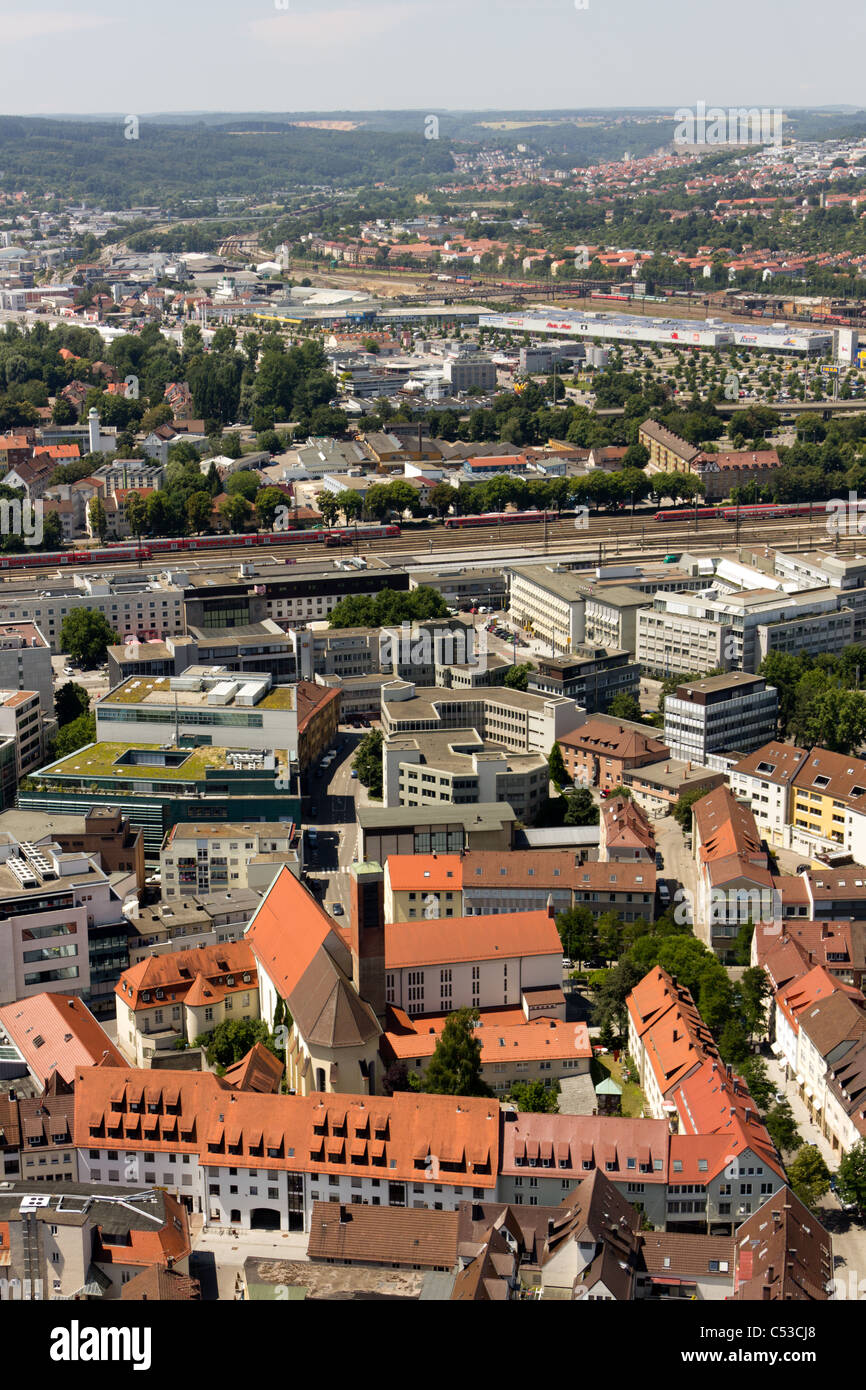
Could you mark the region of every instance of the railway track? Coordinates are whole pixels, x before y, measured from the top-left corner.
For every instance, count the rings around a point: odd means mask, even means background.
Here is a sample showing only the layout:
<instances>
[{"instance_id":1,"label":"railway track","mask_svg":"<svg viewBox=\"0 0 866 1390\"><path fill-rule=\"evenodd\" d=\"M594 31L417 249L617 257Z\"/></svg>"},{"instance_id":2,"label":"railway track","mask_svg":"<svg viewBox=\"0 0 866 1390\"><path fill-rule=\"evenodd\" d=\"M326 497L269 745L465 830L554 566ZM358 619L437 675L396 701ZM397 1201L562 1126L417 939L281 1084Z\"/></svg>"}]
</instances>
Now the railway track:
<instances>
[{"instance_id":1,"label":"railway track","mask_svg":"<svg viewBox=\"0 0 866 1390\"><path fill-rule=\"evenodd\" d=\"M541 525L537 523L457 529L405 530L400 536L367 540L360 531L357 539L336 551L316 542L256 547L239 547L218 551L160 553L144 561L119 561L112 567L127 573L139 569L143 574L167 568L195 572L232 569L244 563L318 562L327 567L341 556L377 556L397 562L405 558L441 563L453 554L462 563L501 559L503 550L512 558L515 551L529 550L523 558L595 553L601 562L628 553L649 557L686 550L718 549L722 545L796 545L798 550L818 546L854 554L858 537L837 541L828 531L824 513L812 518L750 519L737 525L720 518L701 518L696 528L684 512L682 523L655 523L653 512L620 518L592 517L587 529L576 530L571 517ZM31 566L8 572L3 579L13 582L20 577L69 575L92 567L81 565L59 571ZM92 568L103 571L108 567L103 561Z\"/></svg>"}]
</instances>

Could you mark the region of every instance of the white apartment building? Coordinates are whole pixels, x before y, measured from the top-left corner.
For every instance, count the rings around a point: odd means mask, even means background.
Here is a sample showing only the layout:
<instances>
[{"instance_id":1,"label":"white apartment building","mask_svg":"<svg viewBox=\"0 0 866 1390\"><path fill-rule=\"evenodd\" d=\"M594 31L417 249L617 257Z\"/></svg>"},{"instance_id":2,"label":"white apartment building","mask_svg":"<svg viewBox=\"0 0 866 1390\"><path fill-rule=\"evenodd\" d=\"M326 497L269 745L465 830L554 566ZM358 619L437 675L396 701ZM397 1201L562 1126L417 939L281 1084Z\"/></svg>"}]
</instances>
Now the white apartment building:
<instances>
[{"instance_id":1,"label":"white apartment building","mask_svg":"<svg viewBox=\"0 0 866 1390\"><path fill-rule=\"evenodd\" d=\"M55 714L54 703L53 676L49 646L38 626L31 622L0 623L0 689L38 691L43 715L53 719Z\"/></svg>"},{"instance_id":2,"label":"white apartment building","mask_svg":"<svg viewBox=\"0 0 866 1390\"><path fill-rule=\"evenodd\" d=\"M586 712L571 699L559 696L538 695L502 687L477 689L417 688L413 682L394 680L383 686L381 698L382 727L386 736L437 733L446 730L475 729L482 739L516 752L549 754L554 742L584 722Z\"/></svg>"},{"instance_id":3,"label":"white apartment building","mask_svg":"<svg viewBox=\"0 0 866 1390\"><path fill-rule=\"evenodd\" d=\"M3 587L0 597L0 625L34 624L44 636L52 653L60 653L60 637L64 617L78 609L101 612L121 638L136 635L143 640L149 636L158 639L168 635L179 635L185 630L183 608L183 577L175 576L176 583L152 574L118 572L110 577L76 573L68 579L52 579L40 575L35 582L22 583L17 580Z\"/></svg>"},{"instance_id":4,"label":"white apartment building","mask_svg":"<svg viewBox=\"0 0 866 1390\"><path fill-rule=\"evenodd\" d=\"M585 581L581 585L577 576L563 567L552 564L547 566L510 567L506 572L510 585L509 614L513 621L538 638L549 643L555 651L569 652L585 640Z\"/></svg>"},{"instance_id":5,"label":"white apartment building","mask_svg":"<svg viewBox=\"0 0 866 1390\"><path fill-rule=\"evenodd\" d=\"M849 610L840 611L839 595L835 590L823 589L785 595L769 589L723 594L712 588L702 594L655 593L651 607L637 614L636 655L643 670L663 676L708 671L716 667L755 671L769 650L806 651L813 655L823 651L837 651L852 640L853 620Z\"/></svg>"},{"instance_id":6,"label":"white apartment building","mask_svg":"<svg viewBox=\"0 0 866 1390\"><path fill-rule=\"evenodd\" d=\"M703 673L718 669L727 669L732 664L728 653L733 649L731 623L709 620L687 596L658 594L650 607L642 609L637 615L635 639L635 657L643 671L658 677Z\"/></svg>"},{"instance_id":7,"label":"white apartment building","mask_svg":"<svg viewBox=\"0 0 866 1390\"><path fill-rule=\"evenodd\" d=\"M778 716L778 695L775 688L767 685L763 678L737 671L681 685L665 698L664 721L664 740L674 757L707 766L710 755L728 750L749 751L763 745L775 736Z\"/></svg>"},{"instance_id":8,"label":"white apartment building","mask_svg":"<svg viewBox=\"0 0 866 1390\"><path fill-rule=\"evenodd\" d=\"M461 917L392 924L385 928L386 1002L411 1014L450 1012L462 1008L523 1007L528 1016L533 991L561 991L562 949L554 918L545 910L500 915Z\"/></svg>"},{"instance_id":9,"label":"white apartment building","mask_svg":"<svg viewBox=\"0 0 866 1390\"><path fill-rule=\"evenodd\" d=\"M243 889L265 892L282 865L286 864L296 876L300 873L295 828L287 823L258 823L223 823L216 825L175 824L168 832L160 853L161 890L163 899L176 899Z\"/></svg>"},{"instance_id":10,"label":"white apartment building","mask_svg":"<svg viewBox=\"0 0 866 1390\"><path fill-rule=\"evenodd\" d=\"M549 778L547 759L542 753L513 753L482 740L474 728L444 733L388 736L383 746L383 803L384 807L405 806L424 806L438 803L463 804L507 802L522 820L533 820L548 796Z\"/></svg>"},{"instance_id":11,"label":"white apartment building","mask_svg":"<svg viewBox=\"0 0 866 1390\"><path fill-rule=\"evenodd\" d=\"M0 1004L47 991L88 995L91 984L89 929L122 921L119 903L106 874L98 867L95 859L82 852L64 852L59 845L42 843L37 847L5 833L0 834Z\"/></svg>"},{"instance_id":12,"label":"white apartment building","mask_svg":"<svg viewBox=\"0 0 866 1390\"><path fill-rule=\"evenodd\" d=\"M586 641L612 649L634 652L636 645L637 619L651 605L652 597L639 589L623 585L613 585L586 596L584 616Z\"/></svg>"},{"instance_id":13,"label":"white apartment building","mask_svg":"<svg viewBox=\"0 0 866 1390\"><path fill-rule=\"evenodd\" d=\"M761 833L770 843L782 847L790 847L791 784L808 756L808 750L770 740L730 769L729 784L736 798L749 804Z\"/></svg>"},{"instance_id":14,"label":"white apartment building","mask_svg":"<svg viewBox=\"0 0 866 1390\"><path fill-rule=\"evenodd\" d=\"M210 673L199 667L187 667L181 676L129 678L110 692L95 706L97 742L161 744L187 738L240 749L285 750L291 758L297 756L297 715L296 688L291 685L274 686L270 673Z\"/></svg>"},{"instance_id":15,"label":"white apartment building","mask_svg":"<svg viewBox=\"0 0 866 1390\"><path fill-rule=\"evenodd\" d=\"M29 771L40 766L44 762L45 746L43 715L39 693L34 691L0 689L0 738L14 738L16 747L17 773L19 780L27 775Z\"/></svg>"}]
</instances>

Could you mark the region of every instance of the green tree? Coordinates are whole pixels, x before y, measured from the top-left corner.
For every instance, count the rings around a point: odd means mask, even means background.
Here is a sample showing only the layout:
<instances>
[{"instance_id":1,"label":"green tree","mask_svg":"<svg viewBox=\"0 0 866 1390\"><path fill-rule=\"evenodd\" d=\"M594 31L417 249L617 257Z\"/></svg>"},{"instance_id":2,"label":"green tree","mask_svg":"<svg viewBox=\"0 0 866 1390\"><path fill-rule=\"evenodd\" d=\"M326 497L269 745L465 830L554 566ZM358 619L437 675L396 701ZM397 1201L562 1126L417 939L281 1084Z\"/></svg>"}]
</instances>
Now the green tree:
<instances>
[{"instance_id":1,"label":"green tree","mask_svg":"<svg viewBox=\"0 0 866 1390\"><path fill-rule=\"evenodd\" d=\"M795 1193L806 1206L814 1210L822 1196L826 1194L830 1187L831 1173L818 1147L814 1145L804 1144L787 1166L787 1174L790 1186Z\"/></svg>"},{"instance_id":2,"label":"green tree","mask_svg":"<svg viewBox=\"0 0 866 1390\"><path fill-rule=\"evenodd\" d=\"M707 788L698 787L690 789L681 794L673 809L671 814L683 830L691 830L692 806L707 794Z\"/></svg>"},{"instance_id":3,"label":"green tree","mask_svg":"<svg viewBox=\"0 0 866 1390\"><path fill-rule=\"evenodd\" d=\"M734 963L741 966L748 965L751 958L751 944L754 933L754 923L749 920L740 925L733 947Z\"/></svg>"},{"instance_id":4,"label":"green tree","mask_svg":"<svg viewBox=\"0 0 866 1390\"><path fill-rule=\"evenodd\" d=\"M62 549L64 542L62 524L56 511L48 511L43 514L43 530L40 548L46 551L54 552Z\"/></svg>"},{"instance_id":5,"label":"green tree","mask_svg":"<svg viewBox=\"0 0 866 1390\"><path fill-rule=\"evenodd\" d=\"M505 687L522 691L527 691L529 672L534 669L531 663L522 663L509 668L505 675L504 682Z\"/></svg>"},{"instance_id":6,"label":"green tree","mask_svg":"<svg viewBox=\"0 0 866 1390\"><path fill-rule=\"evenodd\" d=\"M186 500L186 512L190 528L193 533L202 533L210 528L212 516L213 499L208 491L201 491L191 494Z\"/></svg>"},{"instance_id":7,"label":"green tree","mask_svg":"<svg viewBox=\"0 0 866 1390\"><path fill-rule=\"evenodd\" d=\"M145 412L140 422L140 428L143 433L147 434L165 424L171 424L173 417L171 406L165 401L160 401Z\"/></svg>"},{"instance_id":8,"label":"green tree","mask_svg":"<svg viewBox=\"0 0 866 1390\"><path fill-rule=\"evenodd\" d=\"M342 514L347 525L359 518L364 508L364 500L358 492L350 488L344 488L336 496L336 503L337 511Z\"/></svg>"},{"instance_id":9,"label":"green tree","mask_svg":"<svg viewBox=\"0 0 866 1390\"><path fill-rule=\"evenodd\" d=\"M207 1059L210 1065L230 1066L242 1059L257 1042L267 1043L269 1035L267 1025L262 1019L249 1019L224 1020L210 1033L207 1046Z\"/></svg>"},{"instance_id":10,"label":"green tree","mask_svg":"<svg viewBox=\"0 0 866 1390\"><path fill-rule=\"evenodd\" d=\"M547 1087L539 1080L521 1083L517 1082L512 1086L510 1097L518 1111L536 1113L556 1113L558 1106L558 1084L554 1087Z\"/></svg>"},{"instance_id":11,"label":"green tree","mask_svg":"<svg viewBox=\"0 0 866 1390\"><path fill-rule=\"evenodd\" d=\"M569 781L562 753L558 743L554 743L548 758L548 771L549 779L558 788L565 786Z\"/></svg>"},{"instance_id":12,"label":"green tree","mask_svg":"<svg viewBox=\"0 0 866 1390\"><path fill-rule=\"evenodd\" d=\"M762 1037L766 1030L766 1001L771 992L771 987L766 973L761 967L748 967L735 986L735 1005L750 1041L757 1036Z\"/></svg>"},{"instance_id":13,"label":"green tree","mask_svg":"<svg viewBox=\"0 0 866 1390\"><path fill-rule=\"evenodd\" d=\"M59 728L61 728L89 711L90 699L85 688L69 680L57 689L55 697L55 709Z\"/></svg>"},{"instance_id":14,"label":"green tree","mask_svg":"<svg viewBox=\"0 0 866 1390\"><path fill-rule=\"evenodd\" d=\"M729 1017L724 1024L718 1038L718 1048L723 1061L736 1067L740 1066L750 1056L748 1036L742 1021L736 1017Z\"/></svg>"},{"instance_id":15,"label":"green tree","mask_svg":"<svg viewBox=\"0 0 866 1390\"><path fill-rule=\"evenodd\" d=\"M838 1194L842 1202L855 1204L861 1211L866 1209L866 1139L861 1139L841 1159L837 1173L837 1186Z\"/></svg>"},{"instance_id":16,"label":"green tree","mask_svg":"<svg viewBox=\"0 0 866 1390\"><path fill-rule=\"evenodd\" d=\"M443 514L447 514L455 500L456 491L449 483L439 482L431 489L428 499L430 505L435 511L437 515L441 518Z\"/></svg>"},{"instance_id":17,"label":"green tree","mask_svg":"<svg viewBox=\"0 0 866 1390\"><path fill-rule=\"evenodd\" d=\"M606 962L618 959L622 951L623 941L623 924L618 915L612 912L607 912L600 916L597 923L598 945L598 952Z\"/></svg>"},{"instance_id":18,"label":"green tree","mask_svg":"<svg viewBox=\"0 0 866 1390\"><path fill-rule=\"evenodd\" d=\"M590 909L582 906L576 906L566 909L555 917L562 945L563 955L572 960L580 968L586 960L594 958L598 953L598 937L596 920Z\"/></svg>"},{"instance_id":19,"label":"green tree","mask_svg":"<svg viewBox=\"0 0 866 1390\"><path fill-rule=\"evenodd\" d=\"M226 493L230 496L240 495L245 498L248 502L252 503L261 487L261 479L259 474L251 470L240 470L228 476L225 486Z\"/></svg>"},{"instance_id":20,"label":"green tree","mask_svg":"<svg viewBox=\"0 0 866 1390\"><path fill-rule=\"evenodd\" d=\"M107 621L101 612L78 607L63 618L60 635L60 649L88 668L105 662L108 646L118 644L121 638Z\"/></svg>"},{"instance_id":21,"label":"green tree","mask_svg":"<svg viewBox=\"0 0 866 1390\"><path fill-rule=\"evenodd\" d=\"M326 526L330 527L334 525L339 509L336 495L332 493L323 491L319 494L318 501L318 507Z\"/></svg>"},{"instance_id":22,"label":"green tree","mask_svg":"<svg viewBox=\"0 0 866 1390\"><path fill-rule=\"evenodd\" d=\"M131 533L139 540L148 528L148 515L147 502L138 492L132 492L127 499L126 514Z\"/></svg>"},{"instance_id":23,"label":"green tree","mask_svg":"<svg viewBox=\"0 0 866 1390\"><path fill-rule=\"evenodd\" d=\"M797 1129L795 1118L787 1101L775 1102L766 1115L763 1121L775 1146L780 1153L796 1151L803 1146L803 1141Z\"/></svg>"},{"instance_id":24,"label":"green tree","mask_svg":"<svg viewBox=\"0 0 866 1390\"><path fill-rule=\"evenodd\" d=\"M52 422L56 425L63 426L76 424L78 416L71 402L64 395L59 395L56 400L52 409Z\"/></svg>"},{"instance_id":25,"label":"green tree","mask_svg":"<svg viewBox=\"0 0 866 1390\"><path fill-rule=\"evenodd\" d=\"M252 506L245 496L238 494L226 496L218 505L218 510L228 525L232 533L239 533L243 531L252 514Z\"/></svg>"},{"instance_id":26,"label":"green tree","mask_svg":"<svg viewBox=\"0 0 866 1390\"><path fill-rule=\"evenodd\" d=\"M100 497L96 496L89 501L88 512L91 531L96 534L100 542L105 542L108 528L108 520L105 507Z\"/></svg>"},{"instance_id":27,"label":"green tree","mask_svg":"<svg viewBox=\"0 0 866 1390\"><path fill-rule=\"evenodd\" d=\"M271 529L279 509L287 507L287 496L280 488L273 486L266 486L257 492L254 501L255 509L258 522L262 529Z\"/></svg>"},{"instance_id":28,"label":"green tree","mask_svg":"<svg viewBox=\"0 0 866 1390\"><path fill-rule=\"evenodd\" d=\"M751 1055L740 1063L737 1069L760 1112L765 1113L770 1106L774 1096L774 1086L769 1077L765 1061L760 1056Z\"/></svg>"},{"instance_id":29,"label":"green tree","mask_svg":"<svg viewBox=\"0 0 866 1390\"><path fill-rule=\"evenodd\" d=\"M462 1008L448 1016L424 1077L424 1089L426 1093L465 1096L489 1096L493 1093L481 1077L481 1044L476 1034L475 1023L479 1016L477 1010Z\"/></svg>"},{"instance_id":30,"label":"green tree","mask_svg":"<svg viewBox=\"0 0 866 1390\"><path fill-rule=\"evenodd\" d=\"M596 805L588 788L582 787L566 794L565 799L566 805L564 817L564 824L581 826L598 824L599 818L599 809Z\"/></svg>"},{"instance_id":31,"label":"green tree","mask_svg":"<svg viewBox=\"0 0 866 1390\"><path fill-rule=\"evenodd\" d=\"M368 790L371 796L378 799L382 797L383 777L383 732L379 729L374 729L361 740L351 766L358 772L358 779Z\"/></svg>"},{"instance_id":32,"label":"green tree","mask_svg":"<svg viewBox=\"0 0 866 1390\"><path fill-rule=\"evenodd\" d=\"M642 711L638 700L632 695L626 692L621 692L614 696L607 709L607 714L615 718L635 722L640 722L642 717Z\"/></svg>"},{"instance_id":33,"label":"green tree","mask_svg":"<svg viewBox=\"0 0 866 1390\"><path fill-rule=\"evenodd\" d=\"M79 749L96 741L95 715L91 713L86 713L70 721L59 730L55 744L55 758L62 758Z\"/></svg>"}]
</instances>

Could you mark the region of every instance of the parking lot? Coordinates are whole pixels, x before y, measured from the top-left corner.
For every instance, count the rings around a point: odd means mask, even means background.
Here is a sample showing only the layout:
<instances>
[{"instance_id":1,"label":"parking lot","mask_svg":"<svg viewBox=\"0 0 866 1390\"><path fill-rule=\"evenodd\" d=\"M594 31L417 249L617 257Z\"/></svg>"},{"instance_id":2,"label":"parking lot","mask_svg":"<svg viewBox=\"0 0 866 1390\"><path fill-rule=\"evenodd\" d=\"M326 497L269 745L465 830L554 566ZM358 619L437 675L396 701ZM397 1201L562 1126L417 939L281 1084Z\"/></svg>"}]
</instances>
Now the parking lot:
<instances>
[{"instance_id":1,"label":"parking lot","mask_svg":"<svg viewBox=\"0 0 866 1390\"><path fill-rule=\"evenodd\" d=\"M70 681L80 686L86 690L90 698L91 705L108 693L109 684L107 666L84 670L75 663L71 663L69 657L62 655L53 655L51 659L55 690Z\"/></svg>"}]
</instances>

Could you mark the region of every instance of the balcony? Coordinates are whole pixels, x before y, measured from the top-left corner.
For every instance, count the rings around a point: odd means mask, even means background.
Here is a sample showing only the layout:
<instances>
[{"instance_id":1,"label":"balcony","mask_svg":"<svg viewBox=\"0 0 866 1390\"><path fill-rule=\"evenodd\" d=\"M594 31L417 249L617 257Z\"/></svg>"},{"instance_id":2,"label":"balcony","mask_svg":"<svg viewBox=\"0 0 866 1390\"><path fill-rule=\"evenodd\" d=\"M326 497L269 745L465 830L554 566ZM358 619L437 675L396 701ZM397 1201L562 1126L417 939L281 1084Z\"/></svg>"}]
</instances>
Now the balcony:
<instances>
[{"instance_id":1,"label":"balcony","mask_svg":"<svg viewBox=\"0 0 866 1390\"><path fill-rule=\"evenodd\" d=\"M143 1050L151 1053L155 1051L161 1052L173 1050L177 1040L186 1037L180 1030L172 1027L154 1027L140 1030Z\"/></svg>"}]
</instances>

